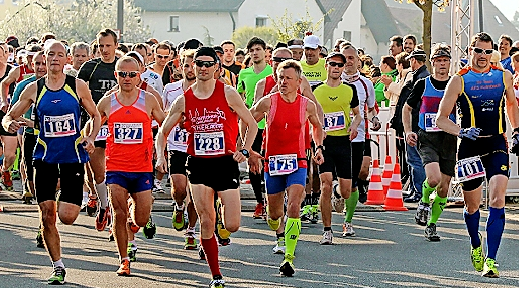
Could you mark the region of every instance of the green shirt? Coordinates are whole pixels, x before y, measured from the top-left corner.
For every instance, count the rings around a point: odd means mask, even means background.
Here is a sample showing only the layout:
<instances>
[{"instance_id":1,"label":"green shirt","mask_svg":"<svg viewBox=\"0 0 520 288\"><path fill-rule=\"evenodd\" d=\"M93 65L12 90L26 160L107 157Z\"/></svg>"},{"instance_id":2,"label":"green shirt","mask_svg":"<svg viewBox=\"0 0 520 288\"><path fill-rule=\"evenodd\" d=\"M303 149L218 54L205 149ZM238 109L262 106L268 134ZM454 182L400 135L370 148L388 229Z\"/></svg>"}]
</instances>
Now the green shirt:
<instances>
[{"instance_id":1,"label":"green shirt","mask_svg":"<svg viewBox=\"0 0 520 288\"><path fill-rule=\"evenodd\" d=\"M343 83L336 87L332 87L323 82L319 84L312 86L314 94L317 100L322 106L325 118L324 128L328 136L344 136L349 135L348 129L351 124L350 113L351 115L351 109L359 106L359 101L356 89L354 85Z\"/></svg>"},{"instance_id":2,"label":"green shirt","mask_svg":"<svg viewBox=\"0 0 520 288\"><path fill-rule=\"evenodd\" d=\"M385 107L389 107L390 105L390 100L385 97L384 92L385 87L384 83L379 80L378 80L374 87L376 99L376 101L379 107L382 107L381 104L384 100L385 106ZM397 73L397 72L396 68L390 72L381 73L383 77L383 75L391 76L393 81L395 82Z\"/></svg>"},{"instance_id":3,"label":"green shirt","mask_svg":"<svg viewBox=\"0 0 520 288\"><path fill-rule=\"evenodd\" d=\"M317 63L313 65L309 65L306 61L301 61L300 63L302 67L303 71L303 75L306 77L310 84L311 85L315 85L322 82L322 81L326 81L327 77L327 72L325 68L325 65L326 61L324 58L320 58L318 62Z\"/></svg>"},{"instance_id":4,"label":"green shirt","mask_svg":"<svg viewBox=\"0 0 520 288\"><path fill-rule=\"evenodd\" d=\"M254 102L254 96L256 85L258 81L265 78L273 73L272 67L267 64L263 71L258 74L254 72L253 66L241 70L238 77L237 91L241 94L245 92L245 103L248 108L251 108ZM258 123L258 129L265 129L265 120Z\"/></svg>"}]
</instances>

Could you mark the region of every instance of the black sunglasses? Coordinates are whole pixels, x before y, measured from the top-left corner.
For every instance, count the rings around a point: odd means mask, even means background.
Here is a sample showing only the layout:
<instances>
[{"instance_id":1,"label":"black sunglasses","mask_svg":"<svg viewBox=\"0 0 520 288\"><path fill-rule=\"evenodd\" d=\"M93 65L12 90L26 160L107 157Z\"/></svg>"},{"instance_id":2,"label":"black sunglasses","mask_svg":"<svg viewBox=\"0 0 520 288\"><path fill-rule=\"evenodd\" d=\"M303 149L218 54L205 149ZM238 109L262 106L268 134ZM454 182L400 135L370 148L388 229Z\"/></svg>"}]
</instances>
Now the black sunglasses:
<instances>
[{"instance_id":1,"label":"black sunglasses","mask_svg":"<svg viewBox=\"0 0 520 288\"><path fill-rule=\"evenodd\" d=\"M336 66L340 68L344 67L345 65L345 63L332 62L328 62L327 64L333 67L337 67Z\"/></svg>"},{"instance_id":2,"label":"black sunglasses","mask_svg":"<svg viewBox=\"0 0 520 288\"><path fill-rule=\"evenodd\" d=\"M274 62L278 62L280 63L287 60L292 60L292 58L277 57L273 57L272 59Z\"/></svg>"},{"instance_id":3,"label":"black sunglasses","mask_svg":"<svg viewBox=\"0 0 520 288\"><path fill-rule=\"evenodd\" d=\"M117 71L117 75L122 78L126 78L127 76L131 78L135 78L138 74L138 72L132 71L129 72L125 71Z\"/></svg>"},{"instance_id":4,"label":"black sunglasses","mask_svg":"<svg viewBox=\"0 0 520 288\"><path fill-rule=\"evenodd\" d=\"M168 55L166 55L156 54L156 58L157 57L160 59L166 59L170 56Z\"/></svg>"},{"instance_id":5,"label":"black sunglasses","mask_svg":"<svg viewBox=\"0 0 520 288\"><path fill-rule=\"evenodd\" d=\"M492 54L494 50L492 49L484 49L476 47L474 47L473 50L475 53L480 54L484 53L484 54L488 55Z\"/></svg>"},{"instance_id":6,"label":"black sunglasses","mask_svg":"<svg viewBox=\"0 0 520 288\"><path fill-rule=\"evenodd\" d=\"M208 61L198 60L194 60L195 64L199 67L203 67L203 66L207 68L214 66L216 63L216 61Z\"/></svg>"}]
</instances>

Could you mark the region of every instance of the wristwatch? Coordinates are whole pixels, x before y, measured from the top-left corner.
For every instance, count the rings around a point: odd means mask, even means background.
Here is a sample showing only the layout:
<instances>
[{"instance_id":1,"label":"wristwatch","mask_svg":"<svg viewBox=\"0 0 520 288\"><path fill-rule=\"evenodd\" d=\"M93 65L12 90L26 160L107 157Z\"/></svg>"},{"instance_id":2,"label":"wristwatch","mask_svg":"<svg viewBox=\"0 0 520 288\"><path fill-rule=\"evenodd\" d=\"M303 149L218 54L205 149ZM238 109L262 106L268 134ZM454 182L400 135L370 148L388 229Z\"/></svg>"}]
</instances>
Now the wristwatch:
<instances>
[{"instance_id":1,"label":"wristwatch","mask_svg":"<svg viewBox=\"0 0 520 288\"><path fill-rule=\"evenodd\" d=\"M322 151L322 153L325 149L326 148L322 145L318 145L315 149L315 151L316 153L318 149L321 149Z\"/></svg>"},{"instance_id":2,"label":"wristwatch","mask_svg":"<svg viewBox=\"0 0 520 288\"><path fill-rule=\"evenodd\" d=\"M243 154L246 158L249 158L250 155L248 150L246 149L241 149L239 152Z\"/></svg>"}]
</instances>

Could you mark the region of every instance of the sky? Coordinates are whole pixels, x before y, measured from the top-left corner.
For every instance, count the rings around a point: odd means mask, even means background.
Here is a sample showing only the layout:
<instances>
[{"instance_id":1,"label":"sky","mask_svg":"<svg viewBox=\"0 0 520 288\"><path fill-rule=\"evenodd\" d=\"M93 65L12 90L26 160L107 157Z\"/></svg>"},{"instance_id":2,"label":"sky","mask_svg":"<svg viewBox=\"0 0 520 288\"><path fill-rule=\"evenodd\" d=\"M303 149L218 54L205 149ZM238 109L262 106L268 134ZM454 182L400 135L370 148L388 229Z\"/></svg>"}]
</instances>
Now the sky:
<instances>
[{"instance_id":1,"label":"sky","mask_svg":"<svg viewBox=\"0 0 520 288\"><path fill-rule=\"evenodd\" d=\"M514 17L515 11L520 11L520 1L516 0L490 0L509 20L513 20L513 15Z\"/></svg>"}]
</instances>

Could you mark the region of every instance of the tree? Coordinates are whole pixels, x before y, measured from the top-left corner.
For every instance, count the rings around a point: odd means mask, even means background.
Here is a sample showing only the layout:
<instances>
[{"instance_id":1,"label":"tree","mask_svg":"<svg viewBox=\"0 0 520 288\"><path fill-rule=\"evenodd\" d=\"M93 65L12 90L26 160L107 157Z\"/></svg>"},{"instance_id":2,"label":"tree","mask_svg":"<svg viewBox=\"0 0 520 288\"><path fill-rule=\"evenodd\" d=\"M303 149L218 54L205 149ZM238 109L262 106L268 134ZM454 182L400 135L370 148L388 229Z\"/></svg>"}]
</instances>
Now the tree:
<instances>
[{"instance_id":1,"label":"tree","mask_svg":"<svg viewBox=\"0 0 520 288\"><path fill-rule=\"evenodd\" d=\"M333 11L333 9L329 10L325 15L323 15L315 24L310 14L308 6L306 6L306 11L304 16L299 18L301 19L297 21L292 20L295 19L292 14L288 12L288 8L283 15L274 19L270 17L269 18L271 21L273 28L275 29L278 36L278 41L283 42L287 42L292 39L303 39L305 36L305 32L309 31L312 32L317 31L322 24L325 18L325 16Z\"/></svg>"},{"instance_id":2,"label":"tree","mask_svg":"<svg viewBox=\"0 0 520 288\"><path fill-rule=\"evenodd\" d=\"M52 32L56 35L58 39L64 39L71 43L78 41L82 41L89 42L95 39L95 35L103 28L117 28L117 0L77 0L63 4L57 4L61 1L47 0L20 0L19 5L20 9L12 15L8 13L4 20L0 21L0 35L16 35L22 44L28 38L32 36L38 37L45 32ZM133 0L124 0L124 17L123 38L124 42L141 42L145 39L151 37L148 27L143 27L140 8L135 7Z\"/></svg>"},{"instance_id":3,"label":"tree","mask_svg":"<svg viewBox=\"0 0 520 288\"><path fill-rule=\"evenodd\" d=\"M203 41L205 46L213 46L214 37L211 36L210 33L209 29L206 26L202 25L203 29L205 30L204 35L204 41Z\"/></svg>"},{"instance_id":4,"label":"tree","mask_svg":"<svg viewBox=\"0 0 520 288\"><path fill-rule=\"evenodd\" d=\"M278 40L277 32L274 28L265 26L259 27L253 27L245 26L235 30L232 35L232 40L238 48L245 48L249 40L254 36L258 37L265 41L268 44L274 46Z\"/></svg>"}]
</instances>

